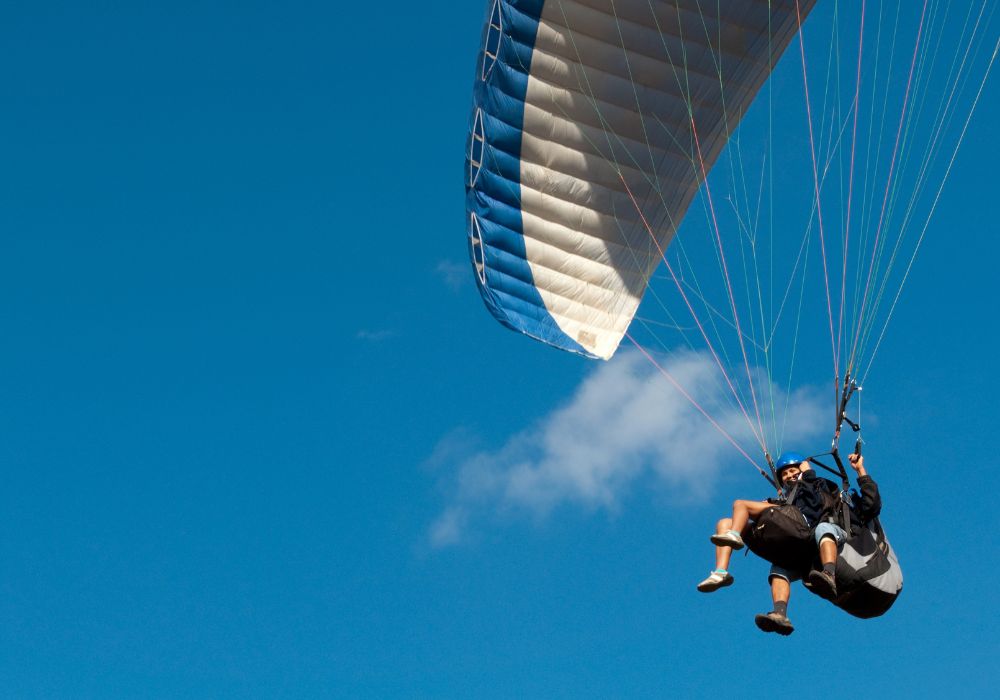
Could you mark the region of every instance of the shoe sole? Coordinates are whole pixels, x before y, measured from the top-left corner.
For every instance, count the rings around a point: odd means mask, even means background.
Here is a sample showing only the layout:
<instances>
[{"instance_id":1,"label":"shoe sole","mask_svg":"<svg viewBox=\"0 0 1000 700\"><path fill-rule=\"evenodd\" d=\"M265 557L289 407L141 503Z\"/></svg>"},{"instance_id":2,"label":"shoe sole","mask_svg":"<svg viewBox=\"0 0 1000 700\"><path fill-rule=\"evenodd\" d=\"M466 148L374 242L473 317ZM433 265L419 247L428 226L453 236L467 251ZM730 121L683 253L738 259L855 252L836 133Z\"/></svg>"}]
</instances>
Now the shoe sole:
<instances>
[{"instance_id":1,"label":"shoe sole","mask_svg":"<svg viewBox=\"0 0 1000 700\"><path fill-rule=\"evenodd\" d=\"M833 586L824 578L817 576L809 576L809 582L811 587L810 590L822 598L831 601L836 599L837 593L835 583Z\"/></svg>"},{"instance_id":2,"label":"shoe sole","mask_svg":"<svg viewBox=\"0 0 1000 700\"><path fill-rule=\"evenodd\" d=\"M730 577L717 584L710 584L703 586L701 585L697 586L697 590L704 593L713 592L721 588L731 586L734 582L734 577Z\"/></svg>"},{"instance_id":3,"label":"shoe sole","mask_svg":"<svg viewBox=\"0 0 1000 700\"><path fill-rule=\"evenodd\" d=\"M746 545L742 542L734 542L728 539L722 538L717 535L713 535L710 539L714 545L722 547L730 547L735 551L741 550Z\"/></svg>"},{"instance_id":4,"label":"shoe sole","mask_svg":"<svg viewBox=\"0 0 1000 700\"><path fill-rule=\"evenodd\" d=\"M765 615L756 615L755 622L759 629L768 633L773 632L783 636L787 636L793 633L795 627L782 625Z\"/></svg>"}]
</instances>

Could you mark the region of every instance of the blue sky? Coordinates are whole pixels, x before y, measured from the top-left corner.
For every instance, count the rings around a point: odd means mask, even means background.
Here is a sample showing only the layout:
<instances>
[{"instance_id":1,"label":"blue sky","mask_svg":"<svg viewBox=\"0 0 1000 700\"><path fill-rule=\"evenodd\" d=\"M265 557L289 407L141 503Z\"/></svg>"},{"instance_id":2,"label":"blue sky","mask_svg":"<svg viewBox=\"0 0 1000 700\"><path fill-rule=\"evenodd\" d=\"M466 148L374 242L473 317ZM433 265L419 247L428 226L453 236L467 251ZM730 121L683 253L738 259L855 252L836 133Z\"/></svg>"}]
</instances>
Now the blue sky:
<instances>
[{"instance_id":1,"label":"blue sky","mask_svg":"<svg viewBox=\"0 0 1000 700\"><path fill-rule=\"evenodd\" d=\"M994 209L999 99L995 79L988 84L865 392L867 459L886 501L884 519L903 564L907 585L897 605L881 620L856 621L797 588L790 607L798 631L788 640L758 633L751 617L769 608L764 563L740 556L732 565L738 585L708 598L693 588L712 566L708 533L733 498L765 494L765 484L735 453L715 452L705 473L688 473L670 444L691 448L676 425L641 434L638 449L617 445L585 408L588 391L639 374L628 355L605 365L551 350L501 328L484 310L467 263L462 172L471 87L484 2L332 6L328 3L160 3L134 7L103 3L7 6L0 28L5 97L0 115L0 314L7 339L0 346L0 560L0 695L7 697L703 697L785 680L793 667L835 658L834 687L857 681L872 695L932 697L960 685L968 697L987 697L999 644L991 633L999 612L984 551L999 481L992 457L997 409L995 261L1000 253ZM567 481L558 441L575 442L560 426L590 432L585 447L611 450L612 479L593 491ZM511 461L529 465L535 499L510 497ZM463 465L486 463L498 479L463 492ZM638 382L650 408L679 406L666 387ZM463 527L435 538L442 516L459 506Z\"/></svg>"}]
</instances>

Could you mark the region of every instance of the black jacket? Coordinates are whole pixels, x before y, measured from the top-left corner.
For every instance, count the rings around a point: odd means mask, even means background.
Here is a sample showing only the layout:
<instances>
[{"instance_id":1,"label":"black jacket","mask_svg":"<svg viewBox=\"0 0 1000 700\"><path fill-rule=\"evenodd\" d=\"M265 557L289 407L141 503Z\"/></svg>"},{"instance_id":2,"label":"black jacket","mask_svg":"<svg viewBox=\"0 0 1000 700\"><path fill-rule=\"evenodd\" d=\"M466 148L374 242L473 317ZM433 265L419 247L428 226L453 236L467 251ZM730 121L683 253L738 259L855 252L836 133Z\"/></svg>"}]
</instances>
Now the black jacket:
<instances>
[{"instance_id":1,"label":"black jacket","mask_svg":"<svg viewBox=\"0 0 1000 700\"><path fill-rule=\"evenodd\" d=\"M788 502L796 506L801 512L810 528L831 517L836 518L839 499L840 488L834 482L818 476L814 470L804 471L792 488L791 498Z\"/></svg>"},{"instance_id":2,"label":"black jacket","mask_svg":"<svg viewBox=\"0 0 1000 700\"><path fill-rule=\"evenodd\" d=\"M789 502L798 508L811 528L824 521L828 520L842 524L842 514L840 496L840 488L833 482L819 476L812 470L803 473L794 489L793 497ZM877 484L869 475L858 477L859 493L852 491L850 505L851 535L858 534L865 525L880 514L882 504Z\"/></svg>"},{"instance_id":3,"label":"black jacket","mask_svg":"<svg viewBox=\"0 0 1000 700\"><path fill-rule=\"evenodd\" d=\"M866 475L858 478L858 485L860 489L860 494L855 492L851 494L851 526L852 534L858 533L864 525L879 515L882 507L880 495L877 484L871 477Z\"/></svg>"}]
</instances>

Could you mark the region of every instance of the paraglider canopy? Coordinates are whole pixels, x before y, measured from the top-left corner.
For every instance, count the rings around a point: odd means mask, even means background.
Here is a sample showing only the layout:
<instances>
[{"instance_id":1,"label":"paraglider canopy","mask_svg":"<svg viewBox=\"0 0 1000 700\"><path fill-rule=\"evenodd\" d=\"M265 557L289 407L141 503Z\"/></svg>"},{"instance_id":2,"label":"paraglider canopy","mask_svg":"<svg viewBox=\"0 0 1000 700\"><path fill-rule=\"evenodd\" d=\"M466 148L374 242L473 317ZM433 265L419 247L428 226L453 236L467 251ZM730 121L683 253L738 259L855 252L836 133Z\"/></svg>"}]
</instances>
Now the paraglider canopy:
<instances>
[{"instance_id":1,"label":"paraglider canopy","mask_svg":"<svg viewBox=\"0 0 1000 700\"><path fill-rule=\"evenodd\" d=\"M815 0L732 1L722 2L619 0L615 3L495 0L484 29L467 156L467 203L470 251L484 302L497 319L506 326L563 349L605 359L612 357L634 316L649 281L705 177Z\"/></svg>"}]
</instances>

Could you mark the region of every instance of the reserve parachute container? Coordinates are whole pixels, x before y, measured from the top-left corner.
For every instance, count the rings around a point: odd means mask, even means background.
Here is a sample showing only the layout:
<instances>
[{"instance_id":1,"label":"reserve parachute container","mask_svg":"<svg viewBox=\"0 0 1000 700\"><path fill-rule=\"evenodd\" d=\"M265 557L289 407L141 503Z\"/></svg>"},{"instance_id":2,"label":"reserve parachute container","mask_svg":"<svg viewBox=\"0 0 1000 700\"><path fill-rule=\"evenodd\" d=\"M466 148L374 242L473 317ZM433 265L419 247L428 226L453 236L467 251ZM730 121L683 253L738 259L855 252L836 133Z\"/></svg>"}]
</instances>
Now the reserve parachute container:
<instances>
[{"instance_id":1,"label":"reserve parachute container","mask_svg":"<svg viewBox=\"0 0 1000 700\"><path fill-rule=\"evenodd\" d=\"M604 359L611 358L632 320L650 278L711 167L816 0L492 0L478 62L466 158L466 203L469 247L478 285L486 306L503 325L562 349Z\"/></svg>"}]
</instances>

